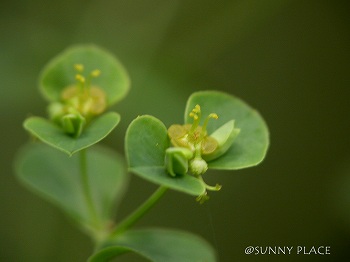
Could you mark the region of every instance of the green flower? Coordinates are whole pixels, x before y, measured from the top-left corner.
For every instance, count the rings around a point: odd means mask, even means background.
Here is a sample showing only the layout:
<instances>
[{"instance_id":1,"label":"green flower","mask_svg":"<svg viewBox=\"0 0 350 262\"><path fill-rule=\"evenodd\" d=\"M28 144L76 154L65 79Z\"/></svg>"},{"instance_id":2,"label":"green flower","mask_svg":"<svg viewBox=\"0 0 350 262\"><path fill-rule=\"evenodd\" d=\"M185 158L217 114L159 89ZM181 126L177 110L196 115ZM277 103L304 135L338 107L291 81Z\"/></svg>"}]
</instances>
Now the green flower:
<instances>
[{"instance_id":1,"label":"green flower","mask_svg":"<svg viewBox=\"0 0 350 262\"><path fill-rule=\"evenodd\" d=\"M49 106L48 109L50 117L55 123L61 126L66 133L74 137L79 137L85 125L89 123L93 118L101 114L106 110L107 106L106 94L100 87L91 85L92 79L100 76L101 72L100 70L96 69L90 72L90 74L86 77L83 75L84 65L80 64L75 64L74 67L77 72L75 76L76 81L76 85L70 85L64 88L61 93L60 100L56 102L52 102Z\"/></svg>"},{"instance_id":2,"label":"green flower","mask_svg":"<svg viewBox=\"0 0 350 262\"><path fill-rule=\"evenodd\" d=\"M208 169L207 161L213 160L219 157L227 151L241 130L234 127L234 120L230 120L215 131L212 134L208 135L207 126L210 119L218 119L218 115L214 113L210 113L204 121L203 125L200 127L201 115L201 110L200 105L196 105L189 115L193 120L193 124L177 125L171 125L168 130L168 134L172 145L176 147L189 149L192 153L191 155L187 154L190 165L189 165L191 173L195 175L203 175ZM173 154L174 151L168 149L166 154ZM176 172L169 170L169 173L173 176Z\"/></svg>"},{"instance_id":3,"label":"green flower","mask_svg":"<svg viewBox=\"0 0 350 262\"><path fill-rule=\"evenodd\" d=\"M52 59L44 68L41 73L39 80L40 91L49 103L48 107L49 119L38 117L29 117L24 123L24 127L33 135L44 142L71 155L98 142L108 135L117 125L120 120L119 114L115 112L106 112L108 108L125 97L129 89L130 81L126 71L118 60L110 53L94 45L79 45L67 49Z\"/></svg>"},{"instance_id":4,"label":"green flower","mask_svg":"<svg viewBox=\"0 0 350 262\"><path fill-rule=\"evenodd\" d=\"M231 95L215 91L203 91L192 94L188 100L185 112L185 125L176 124L166 128L162 122L154 117L145 115L137 118L129 125L126 136L126 153L130 171L152 182L196 196L201 203L208 199L207 190L216 191L220 190L221 185L209 186L204 182L202 177L209 169L235 170L256 165L262 161L266 154L269 142L268 129L264 121L257 111L253 109L243 101Z\"/></svg>"},{"instance_id":5,"label":"green flower","mask_svg":"<svg viewBox=\"0 0 350 262\"><path fill-rule=\"evenodd\" d=\"M171 143L175 147L171 147L166 150L165 165L168 172L171 176L183 175L189 172L200 180L203 184L204 183L207 190L212 190L217 191L221 189L220 184L214 187L206 185L201 177L208 169L208 165L207 161L213 160L224 154L232 145L235 139L241 130L234 127L234 120L229 121L217 129L212 134L208 135L207 126L210 119L218 119L218 115L215 113L210 113L205 119L202 126L200 125L202 116L201 107L197 104L188 115L194 120L192 124L179 125L177 124L169 126L168 133ZM206 191L198 198L201 202L204 200L203 195L207 195Z\"/></svg>"}]
</instances>

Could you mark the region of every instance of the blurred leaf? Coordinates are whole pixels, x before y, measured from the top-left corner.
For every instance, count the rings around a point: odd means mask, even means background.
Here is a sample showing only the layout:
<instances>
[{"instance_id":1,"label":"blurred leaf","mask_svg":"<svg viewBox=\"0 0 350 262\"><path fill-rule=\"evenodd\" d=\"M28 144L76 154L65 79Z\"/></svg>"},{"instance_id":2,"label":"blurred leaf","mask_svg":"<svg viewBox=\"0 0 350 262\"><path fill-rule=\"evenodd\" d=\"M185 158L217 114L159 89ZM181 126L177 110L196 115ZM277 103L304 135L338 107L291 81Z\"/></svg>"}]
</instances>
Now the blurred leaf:
<instances>
[{"instance_id":1,"label":"blurred leaf","mask_svg":"<svg viewBox=\"0 0 350 262\"><path fill-rule=\"evenodd\" d=\"M202 194L205 190L205 188L201 182L197 179L188 175L172 177L166 172L164 163L165 159L165 152L169 145L167 130L163 123L155 117L145 115L137 118L129 125L126 135L126 154L130 170L132 172L154 183L166 186L175 190L181 191L189 194L196 195Z\"/></svg>"},{"instance_id":2,"label":"blurred leaf","mask_svg":"<svg viewBox=\"0 0 350 262\"><path fill-rule=\"evenodd\" d=\"M189 114L197 103L201 106L202 116L205 117L211 113L215 113L220 117L216 120L210 121L207 128L208 134L212 133L230 120L234 120L235 127L241 130L232 145L224 155L208 163L210 169L226 169L230 170L243 168L256 165L264 159L269 145L269 134L267 126L262 118L257 111L253 109L243 101L231 95L215 91L203 91L192 94L187 102L185 114L185 123L192 123L192 119Z\"/></svg>"},{"instance_id":3,"label":"blurred leaf","mask_svg":"<svg viewBox=\"0 0 350 262\"><path fill-rule=\"evenodd\" d=\"M111 105L121 100L127 93L129 89L130 81L126 71L122 65L113 55L108 52L93 45L83 45L69 48L51 60L43 70L40 77L40 89L46 98L51 101L59 101L61 98L61 93L63 89L76 83L75 77L76 73L74 69L74 64L82 64L84 67L84 72L89 73L96 69L101 70L101 75L97 78L93 80L92 84L101 88L106 94L108 105Z\"/></svg>"},{"instance_id":4,"label":"blurred leaf","mask_svg":"<svg viewBox=\"0 0 350 262\"><path fill-rule=\"evenodd\" d=\"M61 152L40 143L41 144L32 144L23 148L16 160L16 172L18 177L25 185L64 210L68 215L72 217L81 224L85 226L91 225L92 222L89 215L83 192L82 186L79 154L69 157ZM111 213L115 205L115 200L120 200L124 193L127 181L123 161L119 155L112 151L100 146L97 146L87 151L87 169L93 202L98 214L99 221L106 225L111 218Z\"/></svg>"},{"instance_id":5,"label":"blurred leaf","mask_svg":"<svg viewBox=\"0 0 350 262\"><path fill-rule=\"evenodd\" d=\"M123 253L130 252L134 252L154 262L179 262L177 261L186 262L202 261L211 262L216 261L215 252L211 246L203 239L190 233L166 229L144 229L142 230L136 230L128 231L111 240L107 243L106 247L94 254L89 260L89 262L101 262L108 261L114 257Z\"/></svg>"},{"instance_id":6,"label":"blurred leaf","mask_svg":"<svg viewBox=\"0 0 350 262\"><path fill-rule=\"evenodd\" d=\"M24 128L32 134L41 140L49 145L54 147L70 155L71 155L98 142L104 138L119 124L120 118L119 114L113 112L109 112L97 118L86 127L79 137L75 138L65 133L62 128L54 124L50 121L46 119L38 117L31 117L24 122Z\"/></svg>"}]
</instances>

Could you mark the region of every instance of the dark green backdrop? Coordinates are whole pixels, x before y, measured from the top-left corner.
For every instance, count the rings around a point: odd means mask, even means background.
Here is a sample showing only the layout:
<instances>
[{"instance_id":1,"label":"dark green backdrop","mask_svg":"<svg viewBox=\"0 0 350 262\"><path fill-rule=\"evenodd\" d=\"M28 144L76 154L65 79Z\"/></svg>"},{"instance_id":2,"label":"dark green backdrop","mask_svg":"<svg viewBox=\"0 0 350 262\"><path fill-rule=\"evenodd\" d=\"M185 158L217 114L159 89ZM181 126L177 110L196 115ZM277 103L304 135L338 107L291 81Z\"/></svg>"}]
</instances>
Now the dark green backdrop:
<instances>
[{"instance_id":1,"label":"dark green backdrop","mask_svg":"<svg viewBox=\"0 0 350 262\"><path fill-rule=\"evenodd\" d=\"M118 150L123 151L123 136L130 121L140 114L151 114L161 119L168 125L174 122L181 123L186 99L193 91L211 89L221 90L237 95L259 110L269 125L271 136L271 145L266 160L259 167L233 172L210 172L205 180L224 185L221 192L211 194L211 200L205 205L198 205L191 197L174 192L169 192L156 208L140 222L138 226L155 225L185 229L203 236L215 246L221 261L345 261L350 258L350 125L349 111L350 11L348 1L224 0L156 0L42 1L2 0L0 4L0 104L1 126L0 227L0 261L53 261L84 261L91 251L91 244L60 211L22 187L14 177L12 164L16 151L30 139L21 126L23 120L30 115L45 115L46 105L37 88L37 78L40 70L49 59L68 46L77 43L94 43L106 48L118 56L129 71L132 81L132 89L126 99L114 108L122 114L122 123L104 143ZM331 256L304 255L244 255L244 248L250 246L330 246ZM135 207L154 190L156 186L132 176L131 184L118 216L122 217ZM144 261L136 256L126 256L119 261Z\"/></svg>"}]
</instances>

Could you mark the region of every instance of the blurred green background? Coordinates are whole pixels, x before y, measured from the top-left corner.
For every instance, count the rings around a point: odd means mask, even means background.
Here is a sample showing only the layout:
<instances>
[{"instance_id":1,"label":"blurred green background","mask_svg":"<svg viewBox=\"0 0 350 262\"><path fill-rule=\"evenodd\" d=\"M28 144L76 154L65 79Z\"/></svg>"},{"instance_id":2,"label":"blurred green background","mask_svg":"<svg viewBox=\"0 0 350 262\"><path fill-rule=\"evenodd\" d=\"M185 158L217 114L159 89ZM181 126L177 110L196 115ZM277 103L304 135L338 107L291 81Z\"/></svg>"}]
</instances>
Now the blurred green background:
<instances>
[{"instance_id":1,"label":"blurred green background","mask_svg":"<svg viewBox=\"0 0 350 262\"><path fill-rule=\"evenodd\" d=\"M211 193L211 199L206 205L199 205L192 197L171 191L137 226L161 226L188 230L204 237L216 248L220 261L350 261L350 123L349 112L350 10L348 1L238 0L181 0L119 1L105 0L85 1L1 0L0 5L0 63L1 165L0 192L0 261L85 261L91 252L92 244L61 212L20 185L13 175L13 160L18 149L30 139L22 127L23 120L30 115L45 115L46 103L37 90L37 75L47 61L70 45L78 43L94 43L111 51L122 61L131 76L132 88L128 96L113 109L122 114L122 122L104 143L122 152L124 133L130 121L140 114L151 114L163 120L165 124L181 123L186 99L193 91L212 89L222 90L240 97L259 110L267 122L271 133L271 144L266 160L258 167L232 172L210 172L206 177L207 182L223 184L222 192ZM331 255L244 255L244 249L248 246L318 246L330 246ZM130 187L117 216L123 217L147 197L157 187L132 175ZM119 261L145 261L134 255L127 255Z\"/></svg>"}]
</instances>

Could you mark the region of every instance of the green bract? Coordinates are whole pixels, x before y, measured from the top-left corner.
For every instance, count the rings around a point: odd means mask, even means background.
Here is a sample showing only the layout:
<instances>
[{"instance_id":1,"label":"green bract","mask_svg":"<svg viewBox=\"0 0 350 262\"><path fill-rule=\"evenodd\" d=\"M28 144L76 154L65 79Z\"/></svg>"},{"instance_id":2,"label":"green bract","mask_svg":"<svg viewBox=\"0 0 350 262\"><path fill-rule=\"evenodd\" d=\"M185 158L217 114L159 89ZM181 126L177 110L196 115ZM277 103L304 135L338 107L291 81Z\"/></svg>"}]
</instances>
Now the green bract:
<instances>
[{"instance_id":1,"label":"green bract","mask_svg":"<svg viewBox=\"0 0 350 262\"><path fill-rule=\"evenodd\" d=\"M41 91L48 100L52 102L58 101L61 99L62 91L66 88L76 83L76 74L74 70L74 66L77 65L76 69L83 69L78 66L83 66L84 70L81 71L94 73L96 69L100 71L100 75L95 79L93 79L93 85L95 85L102 89L106 95L107 103L109 106L121 100L127 93L129 89L130 81L126 71L119 61L110 53L100 48L93 45L79 45L67 49L51 60L41 73L39 82Z\"/></svg>"},{"instance_id":2,"label":"green bract","mask_svg":"<svg viewBox=\"0 0 350 262\"><path fill-rule=\"evenodd\" d=\"M220 127L226 124L230 126L229 122L234 120L235 128L241 130L237 136L236 132L231 133L232 137L227 139L235 139L232 145L227 149L226 153L215 159L208 161L209 168L214 169L235 170L257 165L264 159L269 145L269 134L267 126L265 122L258 112L240 99L226 93L214 91L197 92L191 95L187 102L185 113L185 124L191 123L191 118L189 115L193 107L198 104L202 107L202 115L208 115L214 111L219 117L216 121L211 121L207 128L207 133L216 138L216 133L220 131Z\"/></svg>"},{"instance_id":3,"label":"green bract","mask_svg":"<svg viewBox=\"0 0 350 262\"><path fill-rule=\"evenodd\" d=\"M31 117L27 119L24 123L24 128L36 137L47 144L56 148L70 155L71 155L98 142L104 138L116 127L120 120L119 114L112 112L108 112L92 121L85 129L79 137L75 138L68 135L64 132L62 128L48 120L40 117Z\"/></svg>"},{"instance_id":4,"label":"green bract","mask_svg":"<svg viewBox=\"0 0 350 262\"><path fill-rule=\"evenodd\" d=\"M137 118L130 124L127 131L125 140L126 142L125 147L126 155L128 162L129 170L134 173L152 182L162 185L193 195L199 195L205 192L205 187L195 178L191 176L181 176L173 177L169 176L164 166L165 153L169 145L167 130L163 123L159 120L151 116L145 115Z\"/></svg>"},{"instance_id":5,"label":"green bract","mask_svg":"<svg viewBox=\"0 0 350 262\"><path fill-rule=\"evenodd\" d=\"M167 130L163 123L151 116L143 116L135 119L129 127L126 138L126 148L130 171L153 182L188 193L199 195L199 200L203 202L206 198L206 190L218 190L222 187L218 185L213 187L206 185L201 178L208 168L234 170L256 165L262 161L265 156L269 142L268 129L263 119L255 110L239 99L231 95L215 91L204 91L195 93L188 99L185 112L185 125L174 124ZM187 182L186 190L183 190ZM203 116L206 117L202 123ZM191 186L187 181L191 181ZM179 188L180 182L182 186Z\"/></svg>"},{"instance_id":6,"label":"green bract","mask_svg":"<svg viewBox=\"0 0 350 262\"><path fill-rule=\"evenodd\" d=\"M109 53L93 45L83 45L70 48L60 54L49 62L42 72L39 81L41 93L51 102L48 108L49 117L51 121L36 117L31 117L25 121L24 126L29 132L44 142L65 152L70 155L99 141L109 134L113 129L119 123L120 117L117 113L107 113L103 114L107 108L124 97L128 91L130 82L127 74L125 70L118 60Z\"/></svg>"}]
</instances>

